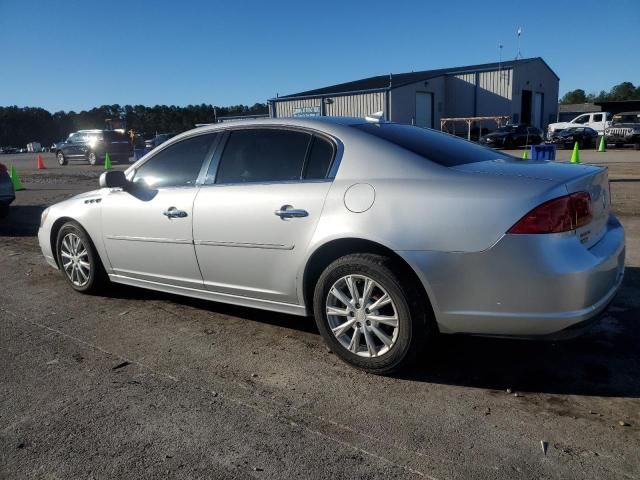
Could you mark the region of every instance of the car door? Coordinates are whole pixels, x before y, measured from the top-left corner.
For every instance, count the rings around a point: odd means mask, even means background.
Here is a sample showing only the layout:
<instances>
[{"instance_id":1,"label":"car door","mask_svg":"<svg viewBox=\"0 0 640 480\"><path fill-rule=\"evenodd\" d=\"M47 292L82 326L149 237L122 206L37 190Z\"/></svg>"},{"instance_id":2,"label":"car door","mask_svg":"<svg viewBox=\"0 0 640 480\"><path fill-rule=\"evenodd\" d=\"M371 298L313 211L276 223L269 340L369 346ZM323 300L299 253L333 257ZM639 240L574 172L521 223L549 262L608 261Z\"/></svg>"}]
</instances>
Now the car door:
<instances>
[{"instance_id":1,"label":"car door","mask_svg":"<svg viewBox=\"0 0 640 480\"><path fill-rule=\"evenodd\" d=\"M127 191L113 189L102 201L102 222L104 243L114 275L136 279L140 281L158 283L190 288L202 288L202 279L195 256L192 232L193 204L197 191L197 181L205 162L211 154L218 138L216 133L207 133L187 137L160 150L132 173L133 187Z\"/></svg>"},{"instance_id":2,"label":"car door","mask_svg":"<svg viewBox=\"0 0 640 480\"><path fill-rule=\"evenodd\" d=\"M72 133L61 147L63 154L68 158L76 158L81 156L79 147L81 140L81 133Z\"/></svg>"},{"instance_id":3,"label":"car door","mask_svg":"<svg viewBox=\"0 0 640 480\"><path fill-rule=\"evenodd\" d=\"M194 204L194 240L196 252L206 288L222 294L254 298L291 304L297 304L296 278L308 244L316 228L331 182L328 173L338 147L332 139L302 131L272 128L234 129L226 135L224 149L219 149L211 164L205 184L201 188Z\"/></svg>"}]
</instances>

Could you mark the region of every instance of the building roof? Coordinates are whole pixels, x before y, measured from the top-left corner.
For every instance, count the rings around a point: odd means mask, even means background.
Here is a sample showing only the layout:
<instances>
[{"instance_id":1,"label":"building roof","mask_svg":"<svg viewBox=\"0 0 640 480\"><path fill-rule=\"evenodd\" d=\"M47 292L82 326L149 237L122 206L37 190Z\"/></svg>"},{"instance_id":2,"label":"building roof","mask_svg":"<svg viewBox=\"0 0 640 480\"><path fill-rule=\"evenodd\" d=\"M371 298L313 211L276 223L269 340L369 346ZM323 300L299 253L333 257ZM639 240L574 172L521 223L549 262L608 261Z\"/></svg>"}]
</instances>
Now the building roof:
<instances>
[{"instance_id":1,"label":"building roof","mask_svg":"<svg viewBox=\"0 0 640 480\"><path fill-rule=\"evenodd\" d=\"M601 107L592 103L582 103L578 104L559 104L559 113L584 113L597 112L601 111Z\"/></svg>"},{"instance_id":2,"label":"building roof","mask_svg":"<svg viewBox=\"0 0 640 480\"><path fill-rule=\"evenodd\" d=\"M515 66L537 61L541 61L557 78L559 78L540 56L526 59L490 63L466 66L413 72L375 76L353 81L279 97L271 100L287 99L316 96L346 93L360 91L382 90L387 88L391 89L445 75L452 75L464 73L471 73L480 71L493 70L500 68L512 68Z\"/></svg>"}]
</instances>

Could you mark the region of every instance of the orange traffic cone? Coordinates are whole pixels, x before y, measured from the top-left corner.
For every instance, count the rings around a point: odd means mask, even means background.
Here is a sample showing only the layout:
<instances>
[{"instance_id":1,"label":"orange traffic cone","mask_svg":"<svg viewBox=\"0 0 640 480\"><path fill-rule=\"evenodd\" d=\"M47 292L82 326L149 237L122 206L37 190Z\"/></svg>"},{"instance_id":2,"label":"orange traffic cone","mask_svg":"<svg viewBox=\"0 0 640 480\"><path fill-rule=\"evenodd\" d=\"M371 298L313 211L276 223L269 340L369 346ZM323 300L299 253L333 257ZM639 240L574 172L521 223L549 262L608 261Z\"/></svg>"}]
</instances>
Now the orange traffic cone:
<instances>
[{"instance_id":1,"label":"orange traffic cone","mask_svg":"<svg viewBox=\"0 0 640 480\"><path fill-rule=\"evenodd\" d=\"M46 167L44 164L42 156L39 154L38 153L37 164L37 169L46 169Z\"/></svg>"}]
</instances>

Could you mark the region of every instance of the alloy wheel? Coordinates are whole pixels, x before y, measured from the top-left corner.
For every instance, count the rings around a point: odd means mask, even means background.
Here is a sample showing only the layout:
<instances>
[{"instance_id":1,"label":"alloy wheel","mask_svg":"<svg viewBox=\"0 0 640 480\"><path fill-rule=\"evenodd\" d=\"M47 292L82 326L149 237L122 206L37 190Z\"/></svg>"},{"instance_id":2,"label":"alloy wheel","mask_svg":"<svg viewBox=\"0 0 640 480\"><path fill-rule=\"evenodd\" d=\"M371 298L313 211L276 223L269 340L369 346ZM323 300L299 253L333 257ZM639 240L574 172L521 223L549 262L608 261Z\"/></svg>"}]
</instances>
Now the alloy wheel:
<instances>
[{"instance_id":1,"label":"alloy wheel","mask_svg":"<svg viewBox=\"0 0 640 480\"><path fill-rule=\"evenodd\" d=\"M91 268L88 251L81 238L76 233L68 233L61 242L60 253L64 270L66 275L73 284L78 287L84 287L89 281Z\"/></svg>"},{"instance_id":2,"label":"alloy wheel","mask_svg":"<svg viewBox=\"0 0 640 480\"><path fill-rule=\"evenodd\" d=\"M398 337L399 323L397 310L391 297L383 287L372 279L363 275L347 275L337 280L330 289L326 301L326 311L328 323L331 331L340 344L350 352L359 356L371 358L383 355L390 351Z\"/></svg>"}]
</instances>

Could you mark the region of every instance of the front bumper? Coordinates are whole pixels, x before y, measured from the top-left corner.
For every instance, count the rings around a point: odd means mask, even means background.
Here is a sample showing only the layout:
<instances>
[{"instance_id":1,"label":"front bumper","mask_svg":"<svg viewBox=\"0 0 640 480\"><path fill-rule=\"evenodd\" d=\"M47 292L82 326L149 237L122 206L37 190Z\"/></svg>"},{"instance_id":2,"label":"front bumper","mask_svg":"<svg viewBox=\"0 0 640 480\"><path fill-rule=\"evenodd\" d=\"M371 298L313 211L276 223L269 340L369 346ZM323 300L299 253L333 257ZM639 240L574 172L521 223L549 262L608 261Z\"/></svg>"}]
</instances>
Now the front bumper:
<instances>
[{"instance_id":1,"label":"front bumper","mask_svg":"<svg viewBox=\"0 0 640 480\"><path fill-rule=\"evenodd\" d=\"M409 252L398 252L414 269L423 282L429 295L440 330L444 333L465 333L483 335L529 337L549 336L599 316L613 299L623 280L625 252L624 228L612 214L606 226L607 231L600 241L589 249L585 248L573 233L542 235L506 235L491 248L482 252L467 253Z\"/></svg>"},{"instance_id":2,"label":"front bumper","mask_svg":"<svg viewBox=\"0 0 640 480\"><path fill-rule=\"evenodd\" d=\"M39 228L37 236L38 236L38 241L42 252L48 264L54 268L58 270L58 266L54 257L52 250L50 237L51 233L51 222L48 218L43 226Z\"/></svg>"}]
</instances>

